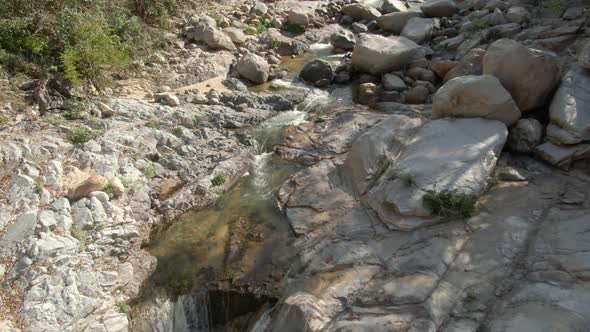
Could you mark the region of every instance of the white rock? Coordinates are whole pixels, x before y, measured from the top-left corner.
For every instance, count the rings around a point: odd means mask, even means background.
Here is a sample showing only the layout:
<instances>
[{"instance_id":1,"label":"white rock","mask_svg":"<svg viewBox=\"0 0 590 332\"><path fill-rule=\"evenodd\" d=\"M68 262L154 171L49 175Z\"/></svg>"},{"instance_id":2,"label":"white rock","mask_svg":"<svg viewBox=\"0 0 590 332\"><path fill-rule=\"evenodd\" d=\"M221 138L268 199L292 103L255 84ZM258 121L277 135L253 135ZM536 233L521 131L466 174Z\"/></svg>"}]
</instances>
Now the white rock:
<instances>
[{"instance_id":1,"label":"white rock","mask_svg":"<svg viewBox=\"0 0 590 332\"><path fill-rule=\"evenodd\" d=\"M245 55L238 61L236 69L241 76L255 83L261 84L267 81L269 76L270 67L266 60L258 55L252 54Z\"/></svg>"},{"instance_id":2,"label":"white rock","mask_svg":"<svg viewBox=\"0 0 590 332\"><path fill-rule=\"evenodd\" d=\"M391 32L395 34L400 34L408 21L413 18L422 16L421 12L413 11L406 11L404 12L396 12L384 15L377 18L377 22L380 28L386 31Z\"/></svg>"}]
</instances>

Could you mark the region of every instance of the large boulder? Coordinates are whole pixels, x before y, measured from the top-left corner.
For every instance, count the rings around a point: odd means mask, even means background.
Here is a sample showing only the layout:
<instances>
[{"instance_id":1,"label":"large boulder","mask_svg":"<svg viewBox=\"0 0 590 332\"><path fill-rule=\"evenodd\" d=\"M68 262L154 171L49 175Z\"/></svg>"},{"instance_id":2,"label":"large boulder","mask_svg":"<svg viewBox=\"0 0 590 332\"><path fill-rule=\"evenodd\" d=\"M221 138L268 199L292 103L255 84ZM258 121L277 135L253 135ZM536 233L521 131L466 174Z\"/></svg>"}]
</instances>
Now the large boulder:
<instances>
[{"instance_id":1,"label":"large boulder","mask_svg":"<svg viewBox=\"0 0 590 332\"><path fill-rule=\"evenodd\" d=\"M559 144L574 144L590 140L590 73L585 69L575 65L565 76L562 81L561 85L556 93L550 106L550 116L551 122L547 129L547 135L549 139Z\"/></svg>"},{"instance_id":2,"label":"large boulder","mask_svg":"<svg viewBox=\"0 0 590 332\"><path fill-rule=\"evenodd\" d=\"M344 15L349 16L356 20L363 20L372 21L376 19L382 15L377 9L366 5L362 4L355 3L357 4L353 4L345 5L341 10Z\"/></svg>"},{"instance_id":3,"label":"large boulder","mask_svg":"<svg viewBox=\"0 0 590 332\"><path fill-rule=\"evenodd\" d=\"M521 115L521 113L511 96L496 77L488 75L480 76L466 76L458 77L449 81L435 93L433 100L433 105L432 114L434 118L447 117L464 117L473 118L477 117L501 121L509 126L517 122Z\"/></svg>"},{"instance_id":4,"label":"large boulder","mask_svg":"<svg viewBox=\"0 0 590 332\"><path fill-rule=\"evenodd\" d=\"M555 56L541 51L528 48L513 40L509 39L500 39L492 44L488 49L483 60L483 73L496 76L500 80L502 84L511 94L522 112L529 111L544 105L559 83L560 77L560 66Z\"/></svg>"},{"instance_id":5,"label":"large boulder","mask_svg":"<svg viewBox=\"0 0 590 332\"><path fill-rule=\"evenodd\" d=\"M255 83L261 84L267 81L269 77L270 66L265 59L257 55L253 54L247 54L240 59L237 64L237 70L240 75L245 78Z\"/></svg>"},{"instance_id":6,"label":"large boulder","mask_svg":"<svg viewBox=\"0 0 590 332\"><path fill-rule=\"evenodd\" d=\"M458 12L458 8L454 0L429 0L420 6L420 10L426 15L432 17L448 17Z\"/></svg>"},{"instance_id":7,"label":"large boulder","mask_svg":"<svg viewBox=\"0 0 590 332\"><path fill-rule=\"evenodd\" d=\"M287 19L288 23L294 25L305 27L309 25L311 13L307 10L301 9L293 9L288 12Z\"/></svg>"},{"instance_id":8,"label":"large boulder","mask_svg":"<svg viewBox=\"0 0 590 332\"><path fill-rule=\"evenodd\" d=\"M211 48L217 50L222 50L235 51L236 48L232 40L228 35L221 31L214 29L207 29L203 34L203 41Z\"/></svg>"},{"instance_id":9,"label":"large boulder","mask_svg":"<svg viewBox=\"0 0 590 332\"><path fill-rule=\"evenodd\" d=\"M414 42L404 37L390 36L392 37L385 37L378 35L372 35L364 34L359 37L355 48L352 55L352 63L356 69L373 74L381 74L402 69L408 65L413 59L420 47Z\"/></svg>"},{"instance_id":10,"label":"large boulder","mask_svg":"<svg viewBox=\"0 0 590 332\"><path fill-rule=\"evenodd\" d=\"M228 27L224 29L223 30L223 31L231 40L234 44L238 44L239 45L244 44L247 40L247 35L242 31L244 30L233 27Z\"/></svg>"},{"instance_id":11,"label":"large boulder","mask_svg":"<svg viewBox=\"0 0 590 332\"><path fill-rule=\"evenodd\" d=\"M303 68L300 73L300 78L307 83L320 87L329 85L332 81L334 77L334 71L331 65L328 61L321 59L317 59L313 61L306 64Z\"/></svg>"},{"instance_id":12,"label":"large boulder","mask_svg":"<svg viewBox=\"0 0 590 332\"><path fill-rule=\"evenodd\" d=\"M590 41L587 41L580 51L578 55L578 60L580 65L585 68L589 70L590 70Z\"/></svg>"},{"instance_id":13,"label":"large boulder","mask_svg":"<svg viewBox=\"0 0 590 332\"><path fill-rule=\"evenodd\" d=\"M440 221L432 216L430 211L423 204L424 195L430 190L455 192L478 197L483 194L487 186L487 180L492 173L507 136L506 126L498 121L479 119L440 119L429 122L425 120L410 120L406 117L396 115L357 139L345 162L345 175L356 183L355 188L361 192L371 185L364 184L367 178L378 178L375 185L367 192L367 203L390 228L409 230ZM354 145L361 144L366 147L375 144L376 153L373 149L361 148L355 149ZM370 154L373 162L364 157L365 153ZM376 136L375 131L382 131ZM368 171L361 168L369 167ZM356 169L353 173L349 169Z\"/></svg>"},{"instance_id":14,"label":"large boulder","mask_svg":"<svg viewBox=\"0 0 590 332\"><path fill-rule=\"evenodd\" d=\"M401 36L405 37L417 43L422 43L423 41L427 41L431 38L434 27L434 23L433 19L429 18L422 18L416 17L410 19L405 26L401 32Z\"/></svg>"},{"instance_id":15,"label":"large boulder","mask_svg":"<svg viewBox=\"0 0 590 332\"><path fill-rule=\"evenodd\" d=\"M336 49L347 51L353 50L356 43L355 37L353 33L347 30L343 30L336 32L331 36L330 40L330 44Z\"/></svg>"},{"instance_id":16,"label":"large boulder","mask_svg":"<svg viewBox=\"0 0 590 332\"><path fill-rule=\"evenodd\" d=\"M402 31L409 20L416 17L420 17L423 15L419 12L415 11L406 11L404 12L395 12L378 17L376 20L380 28L386 31L394 33L399 35Z\"/></svg>"}]
</instances>

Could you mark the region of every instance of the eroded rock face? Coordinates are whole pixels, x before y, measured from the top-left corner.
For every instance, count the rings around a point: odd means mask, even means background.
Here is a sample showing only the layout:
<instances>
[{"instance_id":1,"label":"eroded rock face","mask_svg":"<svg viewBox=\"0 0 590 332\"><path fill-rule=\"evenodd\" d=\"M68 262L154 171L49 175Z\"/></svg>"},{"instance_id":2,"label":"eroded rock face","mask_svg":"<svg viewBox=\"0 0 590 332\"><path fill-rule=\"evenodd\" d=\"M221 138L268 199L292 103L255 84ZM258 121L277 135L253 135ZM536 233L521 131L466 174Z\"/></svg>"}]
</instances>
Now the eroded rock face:
<instances>
[{"instance_id":1,"label":"eroded rock face","mask_svg":"<svg viewBox=\"0 0 590 332\"><path fill-rule=\"evenodd\" d=\"M549 139L559 144L575 144L584 141L590 140L590 74L587 70L580 67L574 67L567 73L554 97L550 107L550 115L551 123L547 129L547 135Z\"/></svg>"},{"instance_id":2,"label":"eroded rock face","mask_svg":"<svg viewBox=\"0 0 590 332\"><path fill-rule=\"evenodd\" d=\"M585 42L587 43L583 46L578 55L578 60L580 65L585 68L589 70L590 70L590 42Z\"/></svg>"},{"instance_id":3,"label":"eroded rock face","mask_svg":"<svg viewBox=\"0 0 590 332\"><path fill-rule=\"evenodd\" d=\"M402 69L411 62L419 47L416 43L404 37L385 37L377 35L362 34L359 38L352 55L352 63L358 70L374 74L380 74Z\"/></svg>"},{"instance_id":4,"label":"eroded rock face","mask_svg":"<svg viewBox=\"0 0 590 332\"><path fill-rule=\"evenodd\" d=\"M511 96L504 88L496 77L488 75L480 76L463 76L455 78L449 81L435 93L433 100L433 118L451 117L483 118L500 121L509 126L517 122L521 115L521 113Z\"/></svg>"},{"instance_id":5,"label":"eroded rock face","mask_svg":"<svg viewBox=\"0 0 590 332\"><path fill-rule=\"evenodd\" d=\"M494 75L500 80L502 84L511 94L522 112L530 111L543 105L547 100L556 88L560 78L560 68L556 58L552 55L536 50L527 48L515 41L508 39L500 39L492 44L488 49L483 60L483 73L489 75Z\"/></svg>"},{"instance_id":6,"label":"eroded rock face","mask_svg":"<svg viewBox=\"0 0 590 332\"><path fill-rule=\"evenodd\" d=\"M300 73L300 78L304 81L313 85L320 87L329 85L332 81L334 77L334 72L330 63L326 60L318 59L306 64Z\"/></svg>"}]
</instances>

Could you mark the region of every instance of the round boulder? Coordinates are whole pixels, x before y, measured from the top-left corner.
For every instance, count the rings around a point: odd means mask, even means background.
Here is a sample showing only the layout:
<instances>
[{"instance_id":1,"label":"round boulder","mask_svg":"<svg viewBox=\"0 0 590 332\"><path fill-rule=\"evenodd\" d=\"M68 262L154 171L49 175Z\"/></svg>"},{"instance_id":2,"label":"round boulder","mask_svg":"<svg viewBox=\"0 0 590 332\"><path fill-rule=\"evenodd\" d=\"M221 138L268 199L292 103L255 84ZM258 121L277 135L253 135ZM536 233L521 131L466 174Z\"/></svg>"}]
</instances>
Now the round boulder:
<instances>
[{"instance_id":1,"label":"round boulder","mask_svg":"<svg viewBox=\"0 0 590 332\"><path fill-rule=\"evenodd\" d=\"M530 49L511 39L501 39L491 44L483 58L483 73L486 74L496 76L513 97L521 111L529 111L544 105L557 86L560 80L560 67L555 56L535 49Z\"/></svg>"},{"instance_id":2,"label":"round boulder","mask_svg":"<svg viewBox=\"0 0 590 332\"><path fill-rule=\"evenodd\" d=\"M473 118L477 117L494 120L499 120L509 126L517 122L521 115L521 113L513 99L497 78L489 75L483 75L481 76L466 76L458 77L449 81L435 93L433 100L433 106L432 113L434 118L449 117Z\"/></svg>"},{"instance_id":3,"label":"round boulder","mask_svg":"<svg viewBox=\"0 0 590 332\"><path fill-rule=\"evenodd\" d=\"M426 15L432 17L447 17L451 16L457 12L458 12L458 8L454 0L429 0L420 6L420 10Z\"/></svg>"},{"instance_id":4,"label":"round boulder","mask_svg":"<svg viewBox=\"0 0 590 332\"><path fill-rule=\"evenodd\" d=\"M355 38L353 33L347 30L342 30L335 33L331 36L330 41L331 45L336 49L347 51L353 50L356 43Z\"/></svg>"},{"instance_id":5,"label":"round boulder","mask_svg":"<svg viewBox=\"0 0 590 332\"><path fill-rule=\"evenodd\" d=\"M543 132L543 127L536 119L530 118L520 119L514 127L510 129L507 144L510 149L517 152L525 153L532 152L535 147L541 144Z\"/></svg>"},{"instance_id":6,"label":"round boulder","mask_svg":"<svg viewBox=\"0 0 590 332\"><path fill-rule=\"evenodd\" d=\"M258 55L252 54L247 54L240 59L237 64L237 70L240 75L248 80L258 84L261 84L267 81L269 77L270 67L266 60Z\"/></svg>"}]
</instances>

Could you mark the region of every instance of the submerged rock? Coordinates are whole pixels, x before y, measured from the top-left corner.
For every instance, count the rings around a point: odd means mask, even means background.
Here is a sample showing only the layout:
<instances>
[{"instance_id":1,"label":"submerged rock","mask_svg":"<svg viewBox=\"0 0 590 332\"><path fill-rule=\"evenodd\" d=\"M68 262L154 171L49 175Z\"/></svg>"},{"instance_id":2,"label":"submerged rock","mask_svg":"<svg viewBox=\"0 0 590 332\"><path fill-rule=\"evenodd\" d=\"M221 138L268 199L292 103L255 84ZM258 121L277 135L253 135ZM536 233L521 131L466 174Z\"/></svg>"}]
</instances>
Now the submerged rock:
<instances>
[{"instance_id":1,"label":"submerged rock","mask_svg":"<svg viewBox=\"0 0 590 332\"><path fill-rule=\"evenodd\" d=\"M300 78L304 81L318 87L326 86L330 84L334 78L334 71L331 65L328 61L322 59L318 59L309 63L304 66L300 73Z\"/></svg>"}]
</instances>

